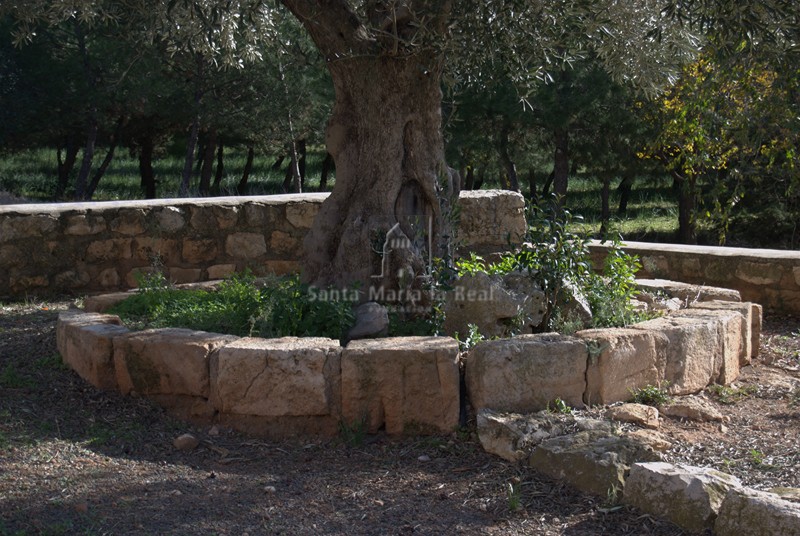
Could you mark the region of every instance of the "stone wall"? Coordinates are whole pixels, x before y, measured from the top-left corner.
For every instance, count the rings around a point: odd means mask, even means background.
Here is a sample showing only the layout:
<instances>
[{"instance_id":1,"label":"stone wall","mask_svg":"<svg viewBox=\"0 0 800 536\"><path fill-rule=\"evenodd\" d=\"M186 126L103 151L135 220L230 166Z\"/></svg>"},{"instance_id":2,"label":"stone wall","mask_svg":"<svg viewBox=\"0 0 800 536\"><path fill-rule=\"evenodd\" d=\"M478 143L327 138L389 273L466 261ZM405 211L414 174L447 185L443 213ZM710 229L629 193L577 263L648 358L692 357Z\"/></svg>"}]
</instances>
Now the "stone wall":
<instances>
[{"instance_id":1,"label":"stone wall","mask_svg":"<svg viewBox=\"0 0 800 536\"><path fill-rule=\"evenodd\" d=\"M639 256L642 267L636 277L643 278L665 279L737 290L742 300L761 304L768 311L795 314L800 314L800 251L793 251L646 243L640 242L626 242L624 251ZM594 242L591 246L595 265L600 267L609 246Z\"/></svg>"},{"instance_id":2,"label":"stone wall","mask_svg":"<svg viewBox=\"0 0 800 536\"><path fill-rule=\"evenodd\" d=\"M279 274L298 271L303 239L327 194L315 194L112 202L15 205L0 205L0 299L62 294L78 295L129 289L137 285L137 274L161 268L173 282L184 283L218 279L247 267L259 275L271 272ZM643 267L638 276L673 280L739 290L743 300L762 304L768 311L800 314L800 252L628 242L625 249L641 258ZM504 249L510 240L515 243L525 230L524 201L520 194L498 190L462 192L459 229L457 239L462 251L468 249L483 254ZM591 245L596 264L600 265L608 247L596 242Z\"/></svg>"},{"instance_id":3,"label":"stone wall","mask_svg":"<svg viewBox=\"0 0 800 536\"><path fill-rule=\"evenodd\" d=\"M302 242L327 193L312 194L114 202L16 205L0 206L0 298L18 298L35 295L71 294L76 295L127 289L137 286L137 274L161 269L176 284L218 279L247 267L259 276L268 273L282 274L299 270ZM464 247L483 252L496 251L508 245L509 235L516 239L524 232L524 201L521 195L505 191L481 191L462 193L459 241Z\"/></svg>"}]
</instances>

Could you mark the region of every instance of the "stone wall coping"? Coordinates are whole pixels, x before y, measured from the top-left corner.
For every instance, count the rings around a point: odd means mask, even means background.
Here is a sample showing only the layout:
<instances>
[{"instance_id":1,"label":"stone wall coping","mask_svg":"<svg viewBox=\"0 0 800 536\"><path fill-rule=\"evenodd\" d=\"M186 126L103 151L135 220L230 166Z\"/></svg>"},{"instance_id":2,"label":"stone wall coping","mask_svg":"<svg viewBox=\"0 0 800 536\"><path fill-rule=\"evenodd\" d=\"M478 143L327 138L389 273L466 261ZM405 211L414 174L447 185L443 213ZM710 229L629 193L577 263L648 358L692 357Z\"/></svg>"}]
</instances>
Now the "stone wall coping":
<instances>
[{"instance_id":1,"label":"stone wall coping","mask_svg":"<svg viewBox=\"0 0 800 536\"><path fill-rule=\"evenodd\" d=\"M622 249L632 251L646 251L650 253L664 252L675 253L683 253L697 255L717 257L737 257L749 260L780 259L792 260L800 263L800 251L719 246L707 246L666 243L658 243L627 241L623 241ZM610 243L597 240L591 240L590 247L610 249Z\"/></svg>"},{"instance_id":2,"label":"stone wall coping","mask_svg":"<svg viewBox=\"0 0 800 536\"><path fill-rule=\"evenodd\" d=\"M56 203L40 203L5 205L0 205L0 215L7 214L17 214L26 215L59 213L73 210L78 211L84 211L129 208L135 209L139 208L144 209L168 206L236 206L246 202L273 205L280 205L292 203L320 203L328 197L329 193L324 192L317 193L287 194L248 196L228 196L197 198L167 198L147 200L104 201Z\"/></svg>"}]
</instances>

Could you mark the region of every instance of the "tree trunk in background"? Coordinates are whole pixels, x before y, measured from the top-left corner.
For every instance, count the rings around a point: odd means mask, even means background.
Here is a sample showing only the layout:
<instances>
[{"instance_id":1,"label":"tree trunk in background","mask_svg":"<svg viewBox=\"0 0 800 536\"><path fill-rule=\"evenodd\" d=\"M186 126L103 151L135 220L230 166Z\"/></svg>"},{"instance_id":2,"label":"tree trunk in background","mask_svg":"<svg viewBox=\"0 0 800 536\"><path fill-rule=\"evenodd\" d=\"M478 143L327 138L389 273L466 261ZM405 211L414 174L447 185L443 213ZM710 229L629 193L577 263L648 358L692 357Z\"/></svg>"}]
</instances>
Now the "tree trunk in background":
<instances>
[{"instance_id":1,"label":"tree trunk in background","mask_svg":"<svg viewBox=\"0 0 800 536\"><path fill-rule=\"evenodd\" d=\"M154 144L152 133L148 133L138 140L140 147L138 157L141 188L146 199L156 199L156 185L154 172L152 164Z\"/></svg>"},{"instance_id":2,"label":"tree trunk in background","mask_svg":"<svg viewBox=\"0 0 800 536\"><path fill-rule=\"evenodd\" d=\"M474 167L470 165L466 167L465 182L465 190L473 190L474 188L475 180Z\"/></svg>"},{"instance_id":3,"label":"tree trunk in background","mask_svg":"<svg viewBox=\"0 0 800 536\"><path fill-rule=\"evenodd\" d=\"M561 198L565 197L567 193L569 172L569 162L568 131L563 128L557 128L554 132L554 142L555 146L553 176L553 192Z\"/></svg>"},{"instance_id":4,"label":"tree trunk in background","mask_svg":"<svg viewBox=\"0 0 800 536\"><path fill-rule=\"evenodd\" d=\"M211 177L213 172L214 162L217 145L217 133L216 129L211 129L206 136L202 160L202 164L199 185L199 191L201 196L208 196L210 193Z\"/></svg>"},{"instance_id":5,"label":"tree trunk in background","mask_svg":"<svg viewBox=\"0 0 800 536\"><path fill-rule=\"evenodd\" d=\"M224 145L222 141L219 141L217 151L216 166L213 184L212 183L211 190L214 195L219 195L221 184L222 179L224 175Z\"/></svg>"},{"instance_id":6,"label":"tree trunk in background","mask_svg":"<svg viewBox=\"0 0 800 536\"><path fill-rule=\"evenodd\" d=\"M333 158L331 154L326 152L325 160L324 158L322 165L320 182L318 191L326 191L328 182L329 175L330 171L333 166Z\"/></svg>"},{"instance_id":7,"label":"tree trunk in background","mask_svg":"<svg viewBox=\"0 0 800 536\"><path fill-rule=\"evenodd\" d=\"M601 227L600 231L601 237L605 238L605 236L608 231L608 225L610 217L610 185L611 177L609 173L603 173L602 179L601 200Z\"/></svg>"},{"instance_id":8,"label":"tree trunk in background","mask_svg":"<svg viewBox=\"0 0 800 536\"><path fill-rule=\"evenodd\" d=\"M67 137L64 149L65 155L62 161L62 146L57 149L57 170L58 180L54 196L55 200L63 200L69 181L69 177L75 165L79 148L73 137L71 135Z\"/></svg>"},{"instance_id":9,"label":"tree trunk in background","mask_svg":"<svg viewBox=\"0 0 800 536\"><path fill-rule=\"evenodd\" d=\"M182 173L179 194L182 198L188 196L191 183L194 160L194 152L197 144L199 133L199 116L195 116L189 132L189 136L187 142L187 146L185 158L184 168Z\"/></svg>"},{"instance_id":10,"label":"tree trunk in background","mask_svg":"<svg viewBox=\"0 0 800 536\"><path fill-rule=\"evenodd\" d=\"M536 176L534 168L530 168L528 172L527 180L528 178L529 198L532 203L537 203L538 199L538 194L536 186Z\"/></svg>"},{"instance_id":11,"label":"tree trunk in background","mask_svg":"<svg viewBox=\"0 0 800 536\"><path fill-rule=\"evenodd\" d=\"M113 159L119 136L124 120L121 116L118 120L115 130L109 141L109 148L101 164L95 172L87 188L84 199L91 200L95 193L99 183Z\"/></svg>"},{"instance_id":12,"label":"tree trunk in background","mask_svg":"<svg viewBox=\"0 0 800 536\"><path fill-rule=\"evenodd\" d=\"M236 190L238 195L244 195L247 193L249 177L252 171L254 159L254 143L249 143L248 148L247 157L242 176L237 186Z\"/></svg>"},{"instance_id":13,"label":"tree trunk in background","mask_svg":"<svg viewBox=\"0 0 800 536\"><path fill-rule=\"evenodd\" d=\"M617 213L618 215L622 215L626 214L631 192L632 191L633 177L628 174L626 174L618 186L617 189L620 194L620 198Z\"/></svg>"},{"instance_id":14,"label":"tree trunk in background","mask_svg":"<svg viewBox=\"0 0 800 536\"><path fill-rule=\"evenodd\" d=\"M679 222L678 239L681 244L697 244L695 217L696 200L695 185L695 179L692 177L685 177L673 170L672 174L675 181L675 185L678 195Z\"/></svg>"},{"instance_id":15,"label":"tree trunk in background","mask_svg":"<svg viewBox=\"0 0 800 536\"><path fill-rule=\"evenodd\" d=\"M507 188L512 191L519 192L520 190L516 167L516 166L509 154L509 143L510 127L508 124L504 124L501 130L499 144L499 156L505 170L508 181Z\"/></svg>"},{"instance_id":16,"label":"tree trunk in background","mask_svg":"<svg viewBox=\"0 0 800 536\"><path fill-rule=\"evenodd\" d=\"M98 130L97 113L96 108L92 107L88 115L87 125L86 142L83 151L82 162L76 180L74 200L86 200L86 189L88 176L92 166Z\"/></svg>"}]
</instances>

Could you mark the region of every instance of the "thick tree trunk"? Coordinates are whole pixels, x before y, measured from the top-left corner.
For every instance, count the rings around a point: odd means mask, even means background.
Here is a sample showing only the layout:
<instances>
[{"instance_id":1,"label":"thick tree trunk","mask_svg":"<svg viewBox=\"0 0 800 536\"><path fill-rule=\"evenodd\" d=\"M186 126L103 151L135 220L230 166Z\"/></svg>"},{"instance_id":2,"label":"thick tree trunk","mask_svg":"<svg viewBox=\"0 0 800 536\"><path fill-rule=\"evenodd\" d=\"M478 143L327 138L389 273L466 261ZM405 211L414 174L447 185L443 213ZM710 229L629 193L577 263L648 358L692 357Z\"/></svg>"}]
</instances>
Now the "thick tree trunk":
<instances>
[{"instance_id":1,"label":"thick tree trunk","mask_svg":"<svg viewBox=\"0 0 800 536\"><path fill-rule=\"evenodd\" d=\"M248 148L247 157L242 176L236 188L238 196L246 194L248 186L249 177L252 171L254 159L254 143L249 143Z\"/></svg>"},{"instance_id":2,"label":"thick tree trunk","mask_svg":"<svg viewBox=\"0 0 800 536\"><path fill-rule=\"evenodd\" d=\"M114 132L109 141L109 148L101 164L95 172L87 188L85 198L88 200L92 199L100 181L109 167L115 153L118 142L120 132L124 123L124 117L120 117L117 122Z\"/></svg>"},{"instance_id":3,"label":"thick tree trunk","mask_svg":"<svg viewBox=\"0 0 800 536\"><path fill-rule=\"evenodd\" d=\"M89 112L87 120L88 121L86 137L86 142L83 151L82 162L76 180L74 198L77 200L86 200L86 194L87 180L92 167L98 131L97 112L96 108L92 107Z\"/></svg>"},{"instance_id":4,"label":"thick tree trunk","mask_svg":"<svg viewBox=\"0 0 800 536\"><path fill-rule=\"evenodd\" d=\"M537 203L538 199L538 193L536 187L536 183L537 183L535 170L531 167L528 172L528 179L529 197L532 203Z\"/></svg>"},{"instance_id":5,"label":"thick tree trunk","mask_svg":"<svg viewBox=\"0 0 800 536\"><path fill-rule=\"evenodd\" d=\"M610 184L611 178L609 173L603 173L601 195L601 228L600 233L603 239L608 231L608 225L610 218Z\"/></svg>"},{"instance_id":6,"label":"thick tree trunk","mask_svg":"<svg viewBox=\"0 0 800 536\"><path fill-rule=\"evenodd\" d=\"M626 174L618 186L617 189L620 194L620 196L617 213L618 215L622 215L626 214L631 192L632 190L633 177L627 174Z\"/></svg>"},{"instance_id":7,"label":"thick tree trunk","mask_svg":"<svg viewBox=\"0 0 800 536\"><path fill-rule=\"evenodd\" d=\"M452 196L457 195L450 172L445 164L441 120L440 58L427 59L422 56L398 57L366 56L328 63L337 96L326 136L327 148L334 158L337 174L335 189L324 203L305 241L304 279L319 285L350 285L360 282L362 290L413 287L425 273L431 255L442 256L449 234L447 216Z\"/></svg>"},{"instance_id":8,"label":"thick tree trunk","mask_svg":"<svg viewBox=\"0 0 800 536\"><path fill-rule=\"evenodd\" d=\"M557 128L554 132L554 141L555 145L553 177L553 190L556 195L562 198L566 196L568 187L569 165L568 130L561 128Z\"/></svg>"}]
</instances>

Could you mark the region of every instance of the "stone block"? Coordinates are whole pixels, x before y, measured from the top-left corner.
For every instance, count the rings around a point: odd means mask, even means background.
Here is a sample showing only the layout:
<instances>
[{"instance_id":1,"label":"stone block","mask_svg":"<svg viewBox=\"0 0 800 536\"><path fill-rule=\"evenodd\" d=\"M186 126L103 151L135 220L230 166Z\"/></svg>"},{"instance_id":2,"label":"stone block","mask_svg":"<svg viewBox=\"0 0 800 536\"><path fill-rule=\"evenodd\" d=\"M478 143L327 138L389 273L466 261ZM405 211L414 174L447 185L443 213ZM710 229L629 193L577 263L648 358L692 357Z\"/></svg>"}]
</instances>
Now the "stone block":
<instances>
[{"instance_id":1,"label":"stone block","mask_svg":"<svg viewBox=\"0 0 800 536\"><path fill-rule=\"evenodd\" d=\"M450 432L459 423L459 389L458 344L456 340L446 337L400 337L352 341L343 351L341 361L342 387L342 420L349 425L364 422L369 433L377 432L384 424L388 434L413 433Z\"/></svg>"},{"instance_id":2,"label":"stone block","mask_svg":"<svg viewBox=\"0 0 800 536\"><path fill-rule=\"evenodd\" d=\"M185 239L182 244L182 256L184 261L193 264L211 261L217 258L219 252L218 251L217 241L212 239Z\"/></svg>"},{"instance_id":3,"label":"stone block","mask_svg":"<svg viewBox=\"0 0 800 536\"><path fill-rule=\"evenodd\" d=\"M174 283L178 284L193 283L201 280L201 269L197 268L189 268L171 267L169 270L169 280Z\"/></svg>"},{"instance_id":4,"label":"stone block","mask_svg":"<svg viewBox=\"0 0 800 536\"><path fill-rule=\"evenodd\" d=\"M620 436L606 430L590 430L544 440L534 449L529 459L529 466L537 471L557 480L563 480L579 490L606 498L623 490L626 477L631 465L638 462L660 460L659 455L652 448L630 436Z\"/></svg>"},{"instance_id":5,"label":"stone block","mask_svg":"<svg viewBox=\"0 0 800 536\"><path fill-rule=\"evenodd\" d=\"M740 366L744 366L750 363L753 352L753 329L755 322L753 316L754 313L760 315L760 312L755 310L752 303L748 302L712 301L694 303L690 308L697 309L702 309L732 311L738 312L742 316L740 329L741 335L739 362Z\"/></svg>"},{"instance_id":6,"label":"stone block","mask_svg":"<svg viewBox=\"0 0 800 536\"><path fill-rule=\"evenodd\" d=\"M586 374L588 355L586 344L579 338L553 334L521 335L512 339L502 339L481 342L471 350L466 358L466 379L468 396L476 412L486 408L506 412L534 412L544 409L558 397L572 407L583 407L583 394L586 389Z\"/></svg>"},{"instance_id":7,"label":"stone block","mask_svg":"<svg viewBox=\"0 0 800 536\"><path fill-rule=\"evenodd\" d=\"M208 273L208 279L214 280L223 279L233 274L236 270L236 264L220 264L218 265L209 266L207 271Z\"/></svg>"},{"instance_id":8,"label":"stone block","mask_svg":"<svg viewBox=\"0 0 800 536\"><path fill-rule=\"evenodd\" d=\"M751 306L751 360L757 358L760 352L760 345L763 317L763 308L760 304L752 303Z\"/></svg>"},{"instance_id":9,"label":"stone block","mask_svg":"<svg viewBox=\"0 0 800 536\"><path fill-rule=\"evenodd\" d=\"M90 313L104 313L109 310L113 306L131 296L132 294L128 292L117 292L115 293L105 294L94 296L85 297L83 307L85 312Z\"/></svg>"},{"instance_id":10,"label":"stone block","mask_svg":"<svg viewBox=\"0 0 800 536\"><path fill-rule=\"evenodd\" d=\"M254 259L262 256L267 252L267 248L264 236L256 233L235 233L227 237L226 242L226 253L233 258L244 259Z\"/></svg>"},{"instance_id":11,"label":"stone block","mask_svg":"<svg viewBox=\"0 0 800 536\"><path fill-rule=\"evenodd\" d=\"M715 321L717 325L717 338L719 342L720 351L715 357L715 368L717 372L716 376L712 378L714 382L724 385L728 385L739 377L743 340L745 336L742 332L744 324L743 316L738 311L706 309L686 309L678 312L673 316Z\"/></svg>"},{"instance_id":12,"label":"stone block","mask_svg":"<svg viewBox=\"0 0 800 536\"><path fill-rule=\"evenodd\" d=\"M238 221L240 208L236 206L215 206L211 208L220 229L229 229L235 227Z\"/></svg>"},{"instance_id":13,"label":"stone block","mask_svg":"<svg viewBox=\"0 0 800 536\"><path fill-rule=\"evenodd\" d=\"M480 254L507 250L509 242L516 244L521 242L526 230L526 223L524 211L525 201L520 193L502 190L461 191L458 203L461 215L458 226L458 235L465 250L474 251Z\"/></svg>"},{"instance_id":14,"label":"stone block","mask_svg":"<svg viewBox=\"0 0 800 536\"><path fill-rule=\"evenodd\" d=\"M297 239L288 233L276 230L271 233L270 240L270 249L276 253L291 253L297 249L299 242Z\"/></svg>"},{"instance_id":15,"label":"stone block","mask_svg":"<svg viewBox=\"0 0 800 536\"><path fill-rule=\"evenodd\" d=\"M658 385L663 382L666 368L666 348L669 342L666 336L655 330L619 328L581 330L575 335L586 341L589 354L588 365L586 377L587 385L584 403L589 404L607 404L631 399L633 390L650 385Z\"/></svg>"},{"instance_id":16,"label":"stone block","mask_svg":"<svg viewBox=\"0 0 800 536\"><path fill-rule=\"evenodd\" d=\"M534 414L501 413L486 409L481 409L476 416L476 429L481 445L485 451L512 462L518 462L528 457L533 449L544 440L563 435L574 425L575 419L569 415L565 416L549 412L545 410Z\"/></svg>"},{"instance_id":17,"label":"stone block","mask_svg":"<svg viewBox=\"0 0 800 536\"><path fill-rule=\"evenodd\" d=\"M664 462L635 463L626 482L624 490L624 501L647 513L668 519L688 531L701 532L713 528L717 514L729 490L742 487L740 481L735 477L712 469L669 464Z\"/></svg>"},{"instance_id":18,"label":"stone block","mask_svg":"<svg viewBox=\"0 0 800 536\"><path fill-rule=\"evenodd\" d=\"M102 216L96 215L78 214L66 218L66 226L64 231L66 235L83 236L91 235L100 233L106 230L107 226L105 220Z\"/></svg>"},{"instance_id":19,"label":"stone block","mask_svg":"<svg viewBox=\"0 0 800 536\"><path fill-rule=\"evenodd\" d=\"M310 229L317 214L321 207L321 203L295 202L286 205L286 217L290 224L297 229L306 230Z\"/></svg>"},{"instance_id":20,"label":"stone block","mask_svg":"<svg viewBox=\"0 0 800 536\"><path fill-rule=\"evenodd\" d=\"M668 343L664 351L665 360L664 379L669 382L668 389L671 394L687 394L698 392L717 379L721 369L721 357L723 352L719 321L713 318L693 318L674 314L633 325L630 329L646 330L652 332L659 332L668 338Z\"/></svg>"},{"instance_id":21,"label":"stone block","mask_svg":"<svg viewBox=\"0 0 800 536\"><path fill-rule=\"evenodd\" d=\"M112 390L117 388L113 355L113 339L129 332L117 316L90 313L67 312L59 314L56 339L58 350L64 362L74 370L81 377L99 389Z\"/></svg>"},{"instance_id":22,"label":"stone block","mask_svg":"<svg viewBox=\"0 0 800 536\"><path fill-rule=\"evenodd\" d=\"M140 209L124 208L119 211L117 217L111 220L109 227L113 232L128 236L133 236L141 234L145 232L145 218L144 211Z\"/></svg>"},{"instance_id":23,"label":"stone block","mask_svg":"<svg viewBox=\"0 0 800 536\"><path fill-rule=\"evenodd\" d=\"M96 280L99 285L104 288L115 288L119 287L120 279L119 274L115 268L108 268L101 271L98 275Z\"/></svg>"},{"instance_id":24,"label":"stone block","mask_svg":"<svg viewBox=\"0 0 800 536\"><path fill-rule=\"evenodd\" d=\"M325 338L306 338L287 337L278 339L243 338L226 345L215 353L211 364L212 401L219 412L232 414L266 416L338 415L341 386L340 370L341 348L338 341Z\"/></svg>"},{"instance_id":25,"label":"stone block","mask_svg":"<svg viewBox=\"0 0 800 536\"><path fill-rule=\"evenodd\" d=\"M158 230L168 233L174 233L184 228L186 223L182 208L167 206L156 209L155 218L156 226Z\"/></svg>"},{"instance_id":26,"label":"stone block","mask_svg":"<svg viewBox=\"0 0 800 536\"><path fill-rule=\"evenodd\" d=\"M5 240L15 240L24 238L45 237L50 237L56 229L58 224L57 220L54 216L45 214L33 214L35 215L0 217L0 236Z\"/></svg>"},{"instance_id":27,"label":"stone block","mask_svg":"<svg viewBox=\"0 0 800 536\"><path fill-rule=\"evenodd\" d=\"M93 242L87 247L86 254L86 262L90 263L109 262L117 262L122 259L130 259L132 256L132 239L113 239L101 240Z\"/></svg>"},{"instance_id":28,"label":"stone block","mask_svg":"<svg viewBox=\"0 0 800 536\"><path fill-rule=\"evenodd\" d=\"M772 493L746 488L729 490L722 503L714 527L714 533L718 536L800 536L800 504L785 500Z\"/></svg>"},{"instance_id":29,"label":"stone block","mask_svg":"<svg viewBox=\"0 0 800 536\"><path fill-rule=\"evenodd\" d=\"M114 360L117 380L121 393L127 394L133 391L141 395L183 395L208 397L210 393L209 370L209 360L212 352L227 343L235 341L238 337L177 328L133 332L117 338L114 345Z\"/></svg>"},{"instance_id":30,"label":"stone block","mask_svg":"<svg viewBox=\"0 0 800 536\"><path fill-rule=\"evenodd\" d=\"M771 262L757 262L748 261L741 262L737 265L735 273L736 277L741 280L756 285L773 285L778 284L783 276L783 267L779 263Z\"/></svg>"},{"instance_id":31,"label":"stone block","mask_svg":"<svg viewBox=\"0 0 800 536\"><path fill-rule=\"evenodd\" d=\"M292 274L300 272L301 268L299 261L291 260L268 260L263 263L265 274L270 274L281 275Z\"/></svg>"},{"instance_id":32,"label":"stone block","mask_svg":"<svg viewBox=\"0 0 800 536\"><path fill-rule=\"evenodd\" d=\"M180 256L178 246L178 241L174 239L166 239L147 237L138 237L132 242L133 258L153 264L164 264L169 265L179 261Z\"/></svg>"},{"instance_id":33,"label":"stone block","mask_svg":"<svg viewBox=\"0 0 800 536\"><path fill-rule=\"evenodd\" d=\"M208 206L192 206L190 209L190 215L189 222L192 229L203 235L213 235L217 233L218 229L218 223L212 212Z\"/></svg>"},{"instance_id":34,"label":"stone block","mask_svg":"<svg viewBox=\"0 0 800 536\"><path fill-rule=\"evenodd\" d=\"M697 302L718 300L723 301L741 301L740 293L736 290L724 288L699 285L661 279L636 279L636 285L640 290L653 293L658 292L664 293L668 296L678 298L687 306L693 303Z\"/></svg>"}]
</instances>

